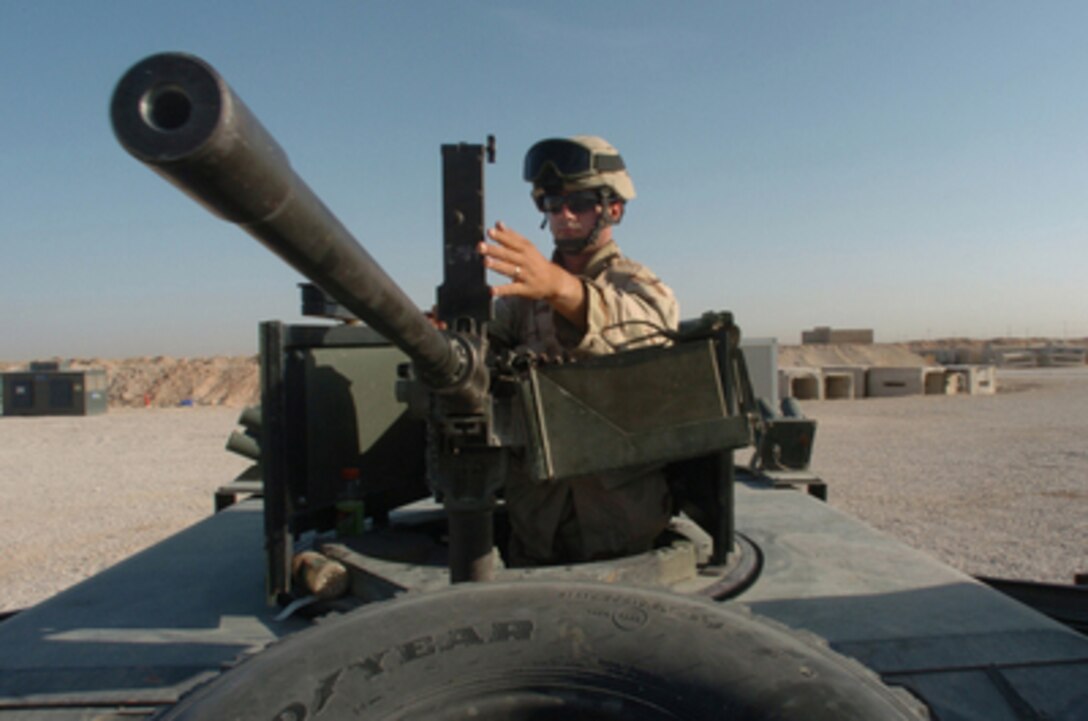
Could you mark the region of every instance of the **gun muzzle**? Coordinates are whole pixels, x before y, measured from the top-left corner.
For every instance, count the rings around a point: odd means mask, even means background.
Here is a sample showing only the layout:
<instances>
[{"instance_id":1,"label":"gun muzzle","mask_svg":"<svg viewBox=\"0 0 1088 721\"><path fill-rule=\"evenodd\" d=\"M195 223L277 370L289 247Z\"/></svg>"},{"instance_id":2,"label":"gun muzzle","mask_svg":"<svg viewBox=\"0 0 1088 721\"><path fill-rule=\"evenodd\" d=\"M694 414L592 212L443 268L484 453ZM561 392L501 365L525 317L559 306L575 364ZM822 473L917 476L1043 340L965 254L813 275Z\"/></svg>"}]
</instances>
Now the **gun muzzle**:
<instances>
[{"instance_id":1,"label":"gun muzzle","mask_svg":"<svg viewBox=\"0 0 1088 721\"><path fill-rule=\"evenodd\" d=\"M210 64L189 54L156 54L136 64L120 80L112 97L110 111L114 133L127 151L223 219L236 223L401 349L413 360L421 380L440 390L460 383L468 371L464 355L451 339L436 329L291 168L283 150Z\"/></svg>"}]
</instances>

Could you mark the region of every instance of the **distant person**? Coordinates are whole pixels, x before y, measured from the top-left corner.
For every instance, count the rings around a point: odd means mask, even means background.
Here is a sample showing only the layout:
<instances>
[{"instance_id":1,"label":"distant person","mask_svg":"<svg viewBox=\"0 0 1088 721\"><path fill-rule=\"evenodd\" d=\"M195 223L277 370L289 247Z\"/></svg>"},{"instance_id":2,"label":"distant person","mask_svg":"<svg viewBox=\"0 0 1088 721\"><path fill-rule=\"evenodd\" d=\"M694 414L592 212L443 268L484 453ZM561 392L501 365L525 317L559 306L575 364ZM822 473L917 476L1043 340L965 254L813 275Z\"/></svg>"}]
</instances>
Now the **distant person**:
<instances>
[{"instance_id":1,"label":"distant person","mask_svg":"<svg viewBox=\"0 0 1088 721\"><path fill-rule=\"evenodd\" d=\"M526 153L523 176L532 186L531 195L553 235L555 248L549 260L527 239L499 221L487 234L490 241L478 246L486 267L508 277L511 282L492 288L498 299L489 333L496 347L530 351L548 356L582 358L667 341L652 328L677 329L680 311L672 291L647 268L623 256L613 238L613 228L623 220L627 202L635 197L634 187L619 152L601 137L583 135L539 141ZM596 475L558 483L533 483L521 474L508 479L505 496L513 533L508 556L514 565L542 564L599 559L646 551L665 528L671 515L671 501L662 469L652 468Z\"/></svg>"}]
</instances>

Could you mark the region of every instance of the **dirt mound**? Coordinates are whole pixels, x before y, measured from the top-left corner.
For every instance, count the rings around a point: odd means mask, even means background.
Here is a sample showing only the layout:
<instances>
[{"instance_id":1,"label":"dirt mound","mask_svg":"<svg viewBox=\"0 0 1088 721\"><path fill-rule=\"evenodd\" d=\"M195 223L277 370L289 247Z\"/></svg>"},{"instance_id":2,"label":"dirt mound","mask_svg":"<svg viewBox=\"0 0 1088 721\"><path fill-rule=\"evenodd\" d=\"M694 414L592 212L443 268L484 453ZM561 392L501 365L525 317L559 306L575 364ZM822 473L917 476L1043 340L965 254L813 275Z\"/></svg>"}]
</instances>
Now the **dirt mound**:
<instances>
[{"instance_id":1,"label":"dirt mound","mask_svg":"<svg viewBox=\"0 0 1088 721\"><path fill-rule=\"evenodd\" d=\"M140 406L167 407L190 404L242 407L259 403L260 396L258 360L256 356L226 356L183 358L158 356L120 359L87 358L67 360L68 366L73 369L105 368L108 385L108 402L111 407L136 407ZM25 370L27 363L0 363L0 371Z\"/></svg>"}]
</instances>

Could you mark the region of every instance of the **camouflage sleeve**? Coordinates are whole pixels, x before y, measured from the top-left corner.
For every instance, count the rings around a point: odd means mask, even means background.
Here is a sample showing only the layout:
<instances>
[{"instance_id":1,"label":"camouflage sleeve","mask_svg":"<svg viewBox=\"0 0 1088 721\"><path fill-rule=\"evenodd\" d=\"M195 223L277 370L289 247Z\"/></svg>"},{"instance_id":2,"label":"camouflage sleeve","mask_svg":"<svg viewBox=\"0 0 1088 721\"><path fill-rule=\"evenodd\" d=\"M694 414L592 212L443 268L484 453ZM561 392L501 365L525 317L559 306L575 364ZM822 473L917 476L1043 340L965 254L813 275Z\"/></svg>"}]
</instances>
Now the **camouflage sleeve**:
<instances>
[{"instance_id":1,"label":"camouflage sleeve","mask_svg":"<svg viewBox=\"0 0 1088 721\"><path fill-rule=\"evenodd\" d=\"M626 259L621 259L596 278L583 279L587 294L587 330L583 335L573 325L557 316L557 334L562 344L577 355L600 355L643 346L667 343L667 339L657 333L657 329L677 329L679 321L679 307L672 290L645 267Z\"/></svg>"}]
</instances>

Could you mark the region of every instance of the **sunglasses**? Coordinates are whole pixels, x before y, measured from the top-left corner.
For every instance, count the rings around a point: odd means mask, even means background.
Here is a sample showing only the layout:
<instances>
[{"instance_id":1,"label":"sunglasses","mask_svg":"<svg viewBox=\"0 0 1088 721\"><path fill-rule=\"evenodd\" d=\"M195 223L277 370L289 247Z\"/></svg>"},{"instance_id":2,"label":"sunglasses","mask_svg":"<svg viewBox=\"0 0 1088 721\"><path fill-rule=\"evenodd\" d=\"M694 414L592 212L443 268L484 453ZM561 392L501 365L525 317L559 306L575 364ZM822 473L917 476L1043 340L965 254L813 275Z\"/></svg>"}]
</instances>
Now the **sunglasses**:
<instances>
[{"instance_id":1,"label":"sunglasses","mask_svg":"<svg viewBox=\"0 0 1088 721\"><path fill-rule=\"evenodd\" d=\"M576 214L592 210L603 203L597 191L593 190L585 190L570 193L565 195L557 195L551 194L540 196L536 199L538 209L545 213L560 213L564 206Z\"/></svg>"},{"instance_id":2,"label":"sunglasses","mask_svg":"<svg viewBox=\"0 0 1088 721\"><path fill-rule=\"evenodd\" d=\"M624 170L625 164L619 155L600 154L580 144L564 139L550 139L539 142L530 148L525 158L523 170L524 181L536 183L549 167L562 179L574 179L589 175L594 172L612 172Z\"/></svg>"}]
</instances>

